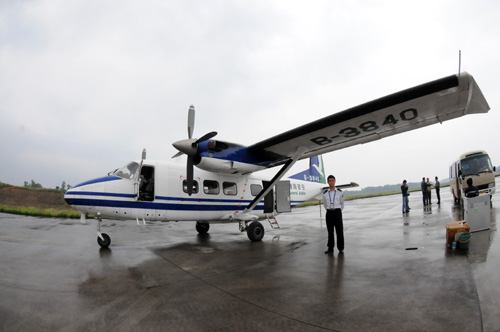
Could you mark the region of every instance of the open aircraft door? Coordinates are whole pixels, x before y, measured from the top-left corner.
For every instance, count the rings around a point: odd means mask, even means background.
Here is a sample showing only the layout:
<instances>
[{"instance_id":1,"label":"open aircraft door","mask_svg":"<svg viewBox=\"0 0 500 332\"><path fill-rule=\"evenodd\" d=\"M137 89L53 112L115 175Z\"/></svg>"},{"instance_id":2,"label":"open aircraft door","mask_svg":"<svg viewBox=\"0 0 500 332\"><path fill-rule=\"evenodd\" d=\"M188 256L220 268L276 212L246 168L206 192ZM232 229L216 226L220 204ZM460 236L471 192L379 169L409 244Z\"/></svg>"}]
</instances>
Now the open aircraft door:
<instances>
[{"instance_id":1,"label":"open aircraft door","mask_svg":"<svg viewBox=\"0 0 500 332\"><path fill-rule=\"evenodd\" d=\"M133 177L134 185L134 198L137 202L139 199L139 192L141 183L141 179L140 176L143 163L143 159L142 159L139 165L139 167Z\"/></svg>"},{"instance_id":2,"label":"open aircraft door","mask_svg":"<svg viewBox=\"0 0 500 332\"><path fill-rule=\"evenodd\" d=\"M279 181L276 185L275 187L276 191L276 210L278 213L291 212L290 191L290 181Z\"/></svg>"},{"instance_id":3,"label":"open aircraft door","mask_svg":"<svg viewBox=\"0 0 500 332\"><path fill-rule=\"evenodd\" d=\"M277 213L289 212L291 211L290 192L290 181L279 181L274 187L264 198L264 213L270 213L279 212ZM263 185L266 186L268 182L263 180Z\"/></svg>"},{"instance_id":4,"label":"open aircraft door","mask_svg":"<svg viewBox=\"0 0 500 332\"><path fill-rule=\"evenodd\" d=\"M273 213L274 211L274 189L271 189L268 194L264 197L264 213ZM269 182L267 181L263 181L263 186L265 187L267 186Z\"/></svg>"}]
</instances>

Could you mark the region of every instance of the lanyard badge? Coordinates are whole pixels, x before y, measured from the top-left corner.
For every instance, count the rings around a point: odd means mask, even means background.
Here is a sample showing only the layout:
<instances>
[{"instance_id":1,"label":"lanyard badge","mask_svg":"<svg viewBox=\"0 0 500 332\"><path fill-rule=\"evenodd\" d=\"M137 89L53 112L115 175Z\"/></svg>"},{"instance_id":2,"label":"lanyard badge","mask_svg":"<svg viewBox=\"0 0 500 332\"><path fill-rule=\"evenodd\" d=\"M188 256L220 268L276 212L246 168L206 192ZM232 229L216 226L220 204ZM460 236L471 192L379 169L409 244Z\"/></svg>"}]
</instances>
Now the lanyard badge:
<instances>
[{"instance_id":1,"label":"lanyard badge","mask_svg":"<svg viewBox=\"0 0 500 332\"><path fill-rule=\"evenodd\" d=\"M336 189L334 192L334 196L332 201L331 196L331 191L329 191L330 204L329 208L332 209L334 209L334 204L336 196Z\"/></svg>"}]
</instances>

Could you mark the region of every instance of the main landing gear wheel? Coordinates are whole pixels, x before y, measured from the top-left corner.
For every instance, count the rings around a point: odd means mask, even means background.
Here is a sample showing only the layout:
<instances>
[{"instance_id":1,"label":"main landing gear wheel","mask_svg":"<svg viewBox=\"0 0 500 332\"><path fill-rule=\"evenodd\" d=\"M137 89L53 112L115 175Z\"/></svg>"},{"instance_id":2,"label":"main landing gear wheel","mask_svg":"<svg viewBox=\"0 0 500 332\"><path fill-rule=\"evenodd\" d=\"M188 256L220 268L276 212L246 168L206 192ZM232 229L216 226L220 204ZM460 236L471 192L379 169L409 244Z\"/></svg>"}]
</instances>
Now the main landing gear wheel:
<instances>
[{"instance_id":1,"label":"main landing gear wheel","mask_svg":"<svg viewBox=\"0 0 500 332\"><path fill-rule=\"evenodd\" d=\"M110 238L107 234L103 233L101 234L104 240L104 242L98 235L97 240L98 244L103 248L108 248L111 243L111 239Z\"/></svg>"},{"instance_id":2,"label":"main landing gear wheel","mask_svg":"<svg viewBox=\"0 0 500 332\"><path fill-rule=\"evenodd\" d=\"M207 223L196 222L196 230L197 230L199 234L206 234L208 231L210 227L211 226Z\"/></svg>"},{"instance_id":3,"label":"main landing gear wheel","mask_svg":"<svg viewBox=\"0 0 500 332\"><path fill-rule=\"evenodd\" d=\"M262 224L259 222L255 221L251 223L250 223L248 227L247 228L247 234L249 239L253 242L261 241L264 235L264 228Z\"/></svg>"}]
</instances>

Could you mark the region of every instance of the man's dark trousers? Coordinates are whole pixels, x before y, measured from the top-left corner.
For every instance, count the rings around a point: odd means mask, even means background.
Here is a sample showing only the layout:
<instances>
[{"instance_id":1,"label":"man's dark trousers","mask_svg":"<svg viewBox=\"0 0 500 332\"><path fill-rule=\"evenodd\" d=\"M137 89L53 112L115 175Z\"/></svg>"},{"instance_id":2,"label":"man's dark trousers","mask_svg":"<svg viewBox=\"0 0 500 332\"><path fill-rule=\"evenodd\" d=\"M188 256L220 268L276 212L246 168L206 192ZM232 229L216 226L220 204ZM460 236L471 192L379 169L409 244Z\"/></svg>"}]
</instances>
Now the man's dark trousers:
<instances>
[{"instance_id":1,"label":"man's dark trousers","mask_svg":"<svg viewBox=\"0 0 500 332\"><path fill-rule=\"evenodd\" d=\"M333 250L335 246L334 229L337 237L337 247L339 251L344 251L344 243L343 226L342 213L341 209L335 209L333 210L327 210L326 216L326 220L328 235L328 243L327 245L329 250Z\"/></svg>"}]
</instances>

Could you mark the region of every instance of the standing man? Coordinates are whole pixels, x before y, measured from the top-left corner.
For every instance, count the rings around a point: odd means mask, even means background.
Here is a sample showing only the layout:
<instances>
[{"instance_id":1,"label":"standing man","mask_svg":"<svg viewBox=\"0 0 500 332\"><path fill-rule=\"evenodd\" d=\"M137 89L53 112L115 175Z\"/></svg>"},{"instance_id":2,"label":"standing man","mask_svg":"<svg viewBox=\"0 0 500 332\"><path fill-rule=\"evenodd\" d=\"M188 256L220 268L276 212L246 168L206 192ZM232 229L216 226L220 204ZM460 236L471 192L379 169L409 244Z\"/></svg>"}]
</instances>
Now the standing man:
<instances>
[{"instance_id":1,"label":"standing man","mask_svg":"<svg viewBox=\"0 0 500 332\"><path fill-rule=\"evenodd\" d=\"M421 188L423 200L423 205L426 206L427 204L427 186L425 181L425 177L423 177L422 180L421 184Z\"/></svg>"},{"instance_id":2,"label":"standing man","mask_svg":"<svg viewBox=\"0 0 500 332\"><path fill-rule=\"evenodd\" d=\"M435 187L437 199L437 204L440 205L440 181L439 183L438 178L436 175L435 180Z\"/></svg>"},{"instance_id":3,"label":"standing man","mask_svg":"<svg viewBox=\"0 0 500 332\"><path fill-rule=\"evenodd\" d=\"M335 187L336 180L333 175L328 175L328 181L329 189L323 194L323 203L326 210L326 222L328 234L328 249L324 254L332 253L335 247L334 228L337 238L337 247L339 251L339 254L343 254L344 246L343 224L342 213L344 206L344 196L341 190Z\"/></svg>"},{"instance_id":4,"label":"standing man","mask_svg":"<svg viewBox=\"0 0 500 332\"><path fill-rule=\"evenodd\" d=\"M431 201L432 184L430 182L429 178L427 178L427 183L426 181L427 189L427 201L428 205L432 204Z\"/></svg>"},{"instance_id":5,"label":"standing man","mask_svg":"<svg viewBox=\"0 0 500 332\"><path fill-rule=\"evenodd\" d=\"M404 180L401 186L401 189L403 198L403 202L402 213L407 213L409 212L408 199L409 194L408 193L408 187L407 182L408 181Z\"/></svg>"}]
</instances>

